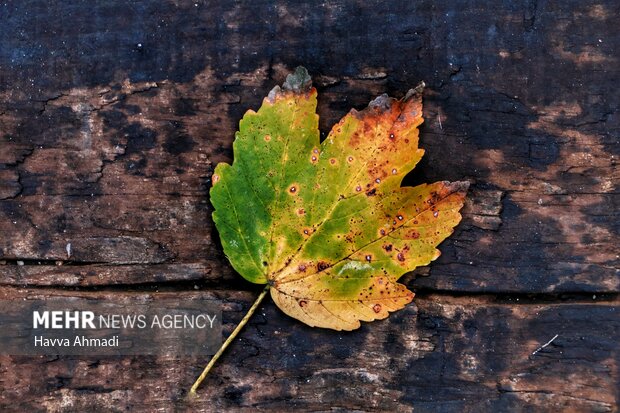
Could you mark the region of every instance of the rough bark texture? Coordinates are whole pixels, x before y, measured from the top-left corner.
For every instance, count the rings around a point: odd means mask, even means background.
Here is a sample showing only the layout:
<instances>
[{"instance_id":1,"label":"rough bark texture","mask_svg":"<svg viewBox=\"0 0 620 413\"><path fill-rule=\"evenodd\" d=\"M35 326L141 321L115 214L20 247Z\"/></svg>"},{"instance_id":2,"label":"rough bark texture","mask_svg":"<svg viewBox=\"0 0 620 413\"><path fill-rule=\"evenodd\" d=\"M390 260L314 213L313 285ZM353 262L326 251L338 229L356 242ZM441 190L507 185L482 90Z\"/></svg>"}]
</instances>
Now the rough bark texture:
<instances>
[{"instance_id":1,"label":"rough bark texture","mask_svg":"<svg viewBox=\"0 0 620 413\"><path fill-rule=\"evenodd\" d=\"M427 84L421 142L427 153L407 183L466 179L472 183L463 221L453 236L441 245L442 257L405 280L419 296L407 309L348 334L312 329L288 318L267 302L206 380L200 399L190 404L184 399L188 387L208 359L44 357L0 357L0 411L249 411L253 410L466 411L617 411L620 385L619 212L620 101L618 3L614 1L420 2L337 1L322 4L260 1L250 3L193 1L23 2L0 4L0 291L3 298L44 297L59 294L97 297L117 294L204 295L221 299L229 332L258 292L235 275L224 257L211 221L208 194L211 171L219 161L231 161L233 136L244 110L258 107L263 97L298 63L308 67L319 90L320 127L324 133L352 107L359 109L383 92L399 97L423 79ZM535 352L557 334L553 343Z\"/></svg>"}]
</instances>

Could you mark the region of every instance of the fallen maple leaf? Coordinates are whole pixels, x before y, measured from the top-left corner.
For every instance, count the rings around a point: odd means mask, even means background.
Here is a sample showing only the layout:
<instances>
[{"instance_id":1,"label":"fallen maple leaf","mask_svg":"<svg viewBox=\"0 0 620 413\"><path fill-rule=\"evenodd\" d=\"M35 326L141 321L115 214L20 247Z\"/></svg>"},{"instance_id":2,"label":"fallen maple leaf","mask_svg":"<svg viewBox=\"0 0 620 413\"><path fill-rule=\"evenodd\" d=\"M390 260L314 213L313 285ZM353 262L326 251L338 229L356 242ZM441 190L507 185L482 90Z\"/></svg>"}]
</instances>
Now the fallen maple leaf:
<instances>
[{"instance_id":1,"label":"fallen maple leaf","mask_svg":"<svg viewBox=\"0 0 620 413\"><path fill-rule=\"evenodd\" d=\"M422 158L424 151L418 148L418 127L422 122L422 87L411 90L400 101L384 95L374 99L364 111L353 110L334 126L325 140L320 142L316 109L317 93L305 68L297 68L294 74L288 76L282 88L274 87L257 112L249 110L242 119L234 143L234 163L219 163L212 178L211 201L215 209L213 216L225 253L233 266L247 281L268 285L242 323L229 338L234 337L269 290L279 309L311 326L352 331L360 326L360 322L386 318L390 312L400 309L413 299L414 294L397 281L404 273L429 263L441 254L435 247L449 236L461 218L460 212L468 186L467 182L440 182L412 187L400 187L402 179Z\"/></svg>"}]
</instances>

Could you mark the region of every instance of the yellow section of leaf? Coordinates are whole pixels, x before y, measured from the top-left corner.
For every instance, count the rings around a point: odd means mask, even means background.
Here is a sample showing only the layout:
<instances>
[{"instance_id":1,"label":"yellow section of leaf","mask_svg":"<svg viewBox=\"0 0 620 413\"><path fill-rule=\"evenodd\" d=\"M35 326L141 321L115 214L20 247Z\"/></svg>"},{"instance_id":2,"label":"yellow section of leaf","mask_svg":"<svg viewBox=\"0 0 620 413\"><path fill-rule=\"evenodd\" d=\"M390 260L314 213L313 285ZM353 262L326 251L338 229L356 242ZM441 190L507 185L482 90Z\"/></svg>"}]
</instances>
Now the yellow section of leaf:
<instances>
[{"instance_id":1,"label":"yellow section of leaf","mask_svg":"<svg viewBox=\"0 0 620 413\"><path fill-rule=\"evenodd\" d=\"M423 185L413 188L402 188L381 202L357 214L358 220L368 216L370 222L364 224L368 234L375 234L363 241L363 245L353 245L344 255L329 262L322 259L314 259L308 254L301 253L281 272L270 277L272 299L286 313L310 325L339 330L351 330L359 327L359 321L370 321L387 317L388 313L402 308L412 300L414 294L396 281L402 274L422 265L427 265L440 255L437 245L451 233L461 218L458 211L462 206L467 184L440 182L430 185ZM395 203L398 207L391 211L392 215L386 215L384 220L371 220L375 212L386 214ZM339 237L338 232L329 232L334 237Z\"/></svg>"}]
</instances>

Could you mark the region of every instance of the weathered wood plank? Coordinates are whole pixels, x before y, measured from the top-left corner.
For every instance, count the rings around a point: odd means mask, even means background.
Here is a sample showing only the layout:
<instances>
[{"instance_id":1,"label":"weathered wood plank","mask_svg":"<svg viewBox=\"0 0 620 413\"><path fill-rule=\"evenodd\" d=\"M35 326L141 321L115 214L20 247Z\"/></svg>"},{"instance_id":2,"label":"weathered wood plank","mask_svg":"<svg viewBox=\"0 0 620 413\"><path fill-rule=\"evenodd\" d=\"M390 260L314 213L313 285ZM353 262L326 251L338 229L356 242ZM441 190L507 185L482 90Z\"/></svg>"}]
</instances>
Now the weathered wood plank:
<instances>
[{"instance_id":1,"label":"weathered wood plank","mask_svg":"<svg viewBox=\"0 0 620 413\"><path fill-rule=\"evenodd\" d=\"M208 261L198 263L188 263L149 265L130 264L113 266L104 264L84 265L5 265L0 272L0 286L44 286L67 287L87 287L104 286L113 287L139 285L148 285L154 287L163 287L167 284L179 286L178 283L193 282L199 285L217 286L225 283L230 286L242 283L240 277L232 271L223 274L216 266L216 273ZM252 288L246 284L243 289Z\"/></svg>"},{"instance_id":2,"label":"weathered wood plank","mask_svg":"<svg viewBox=\"0 0 620 413\"><path fill-rule=\"evenodd\" d=\"M0 219L0 230L4 235L0 240L0 248L4 259L21 260L60 260L80 263L101 262L112 264L134 263L158 263L173 259L192 261L207 259L217 253L212 245L210 213L206 197L145 194L118 196L107 195L91 196L48 196L42 195L30 196L4 202L0 207L5 212L4 219ZM71 244L71 254L67 254L67 244ZM98 244L102 248L92 248Z\"/></svg>"},{"instance_id":3,"label":"weathered wood plank","mask_svg":"<svg viewBox=\"0 0 620 413\"><path fill-rule=\"evenodd\" d=\"M286 410L293 406L304 411L325 411L331 408L364 411L512 411L614 411L618 395L618 342L620 338L619 300L557 303L500 303L490 297L455 297L432 295L419 298L411 305L386 320L364 325L360 330L344 333L310 328L285 316L267 301L207 379L197 402L187 403L185 392L207 359L136 357L111 358L83 357L0 357L0 406L9 411L79 411L91 410L174 411L189 409L196 411L221 411ZM230 332L256 296L252 292L200 291L149 294L155 299L173 296L178 298L202 296L220 300L224 309L225 329ZM114 299L143 293L105 292L84 293L34 290L3 289L2 297L17 299L69 295ZM556 335L552 343L536 351Z\"/></svg>"}]
</instances>

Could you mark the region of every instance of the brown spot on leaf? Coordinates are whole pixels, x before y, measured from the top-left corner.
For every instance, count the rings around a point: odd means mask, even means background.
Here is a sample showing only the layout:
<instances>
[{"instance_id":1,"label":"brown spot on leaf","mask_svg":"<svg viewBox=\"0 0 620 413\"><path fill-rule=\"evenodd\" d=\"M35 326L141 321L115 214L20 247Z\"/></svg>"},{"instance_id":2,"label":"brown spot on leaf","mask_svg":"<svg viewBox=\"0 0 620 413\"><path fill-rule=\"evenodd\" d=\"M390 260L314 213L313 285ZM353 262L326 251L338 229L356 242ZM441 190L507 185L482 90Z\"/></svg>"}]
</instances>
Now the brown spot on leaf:
<instances>
[{"instance_id":1,"label":"brown spot on leaf","mask_svg":"<svg viewBox=\"0 0 620 413\"><path fill-rule=\"evenodd\" d=\"M432 205L436 204L439 200L440 199L440 195L435 191L434 191L430 193L430 198L427 202L431 205Z\"/></svg>"},{"instance_id":2,"label":"brown spot on leaf","mask_svg":"<svg viewBox=\"0 0 620 413\"><path fill-rule=\"evenodd\" d=\"M330 264L324 261L319 261L317 264L317 269L319 272L324 270L328 268L329 268Z\"/></svg>"},{"instance_id":3,"label":"brown spot on leaf","mask_svg":"<svg viewBox=\"0 0 620 413\"><path fill-rule=\"evenodd\" d=\"M306 270L306 266L305 264L301 264L298 266L298 270L301 272L305 272Z\"/></svg>"},{"instance_id":4,"label":"brown spot on leaf","mask_svg":"<svg viewBox=\"0 0 620 413\"><path fill-rule=\"evenodd\" d=\"M372 256L370 255L366 255L365 257L366 261L371 262L372 258Z\"/></svg>"},{"instance_id":5,"label":"brown spot on leaf","mask_svg":"<svg viewBox=\"0 0 620 413\"><path fill-rule=\"evenodd\" d=\"M356 191L359 192L362 190L361 186L358 185L356 188Z\"/></svg>"},{"instance_id":6,"label":"brown spot on leaf","mask_svg":"<svg viewBox=\"0 0 620 413\"><path fill-rule=\"evenodd\" d=\"M213 174L212 177L212 186L215 186L220 179L220 176L216 174Z\"/></svg>"},{"instance_id":7,"label":"brown spot on leaf","mask_svg":"<svg viewBox=\"0 0 620 413\"><path fill-rule=\"evenodd\" d=\"M410 230L407 234L408 237L414 239L418 239L420 235L417 231L413 230Z\"/></svg>"},{"instance_id":8,"label":"brown spot on leaf","mask_svg":"<svg viewBox=\"0 0 620 413\"><path fill-rule=\"evenodd\" d=\"M373 188L373 189L367 192L366 191L366 195L370 197L370 196L374 196L376 193L376 188Z\"/></svg>"},{"instance_id":9,"label":"brown spot on leaf","mask_svg":"<svg viewBox=\"0 0 620 413\"><path fill-rule=\"evenodd\" d=\"M381 305L377 303L378 304L374 304L372 308L375 313L377 313L381 312L382 307L381 306Z\"/></svg>"},{"instance_id":10,"label":"brown spot on leaf","mask_svg":"<svg viewBox=\"0 0 620 413\"><path fill-rule=\"evenodd\" d=\"M399 261L403 262L405 261L405 257L402 253L398 253L397 258Z\"/></svg>"},{"instance_id":11,"label":"brown spot on leaf","mask_svg":"<svg viewBox=\"0 0 620 413\"><path fill-rule=\"evenodd\" d=\"M264 136L264 140L267 142L269 142L271 140L271 136L267 134L267 135Z\"/></svg>"},{"instance_id":12,"label":"brown spot on leaf","mask_svg":"<svg viewBox=\"0 0 620 413\"><path fill-rule=\"evenodd\" d=\"M302 307L302 308L306 306L308 305L306 304L308 304L306 300L300 300L299 303L300 307Z\"/></svg>"},{"instance_id":13,"label":"brown spot on leaf","mask_svg":"<svg viewBox=\"0 0 620 413\"><path fill-rule=\"evenodd\" d=\"M293 185L289 188L289 192L292 194L295 194L297 191L297 187L294 185Z\"/></svg>"},{"instance_id":14,"label":"brown spot on leaf","mask_svg":"<svg viewBox=\"0 0 620 413\"><path fill-rule=\"evenodd\" d=\"M392 251L393 246L391 245L393 244L387 244L382 247L388 252Z\"/></svg>"},{"instance_id":15,"label":"brown spot on leaf","mask_svg":"<svg viewBox=\"0 0 620 413\"><path fill-rule=\"evenodd\" d=\"M438 217L439 213L438 211L435 211L434 210L433 215L436 219Z\"/></svg>"},{"instance_id":16,"label":"brown spot on leaf","mask_svg":"<svg viewBox=\"0 0 620 413\"><path fill-rule=\"evenodd\" d=\"M335 165L336 164L336 160L335 158L331 158L329 162L330 162L331 165Z\"/></svg>"},{"instance_id":17,"label":"brown spot on leaf","mask_svg":"<svg viewBox=\"0 0 620 413\"><path fill-rule=\"evenodd\" d=\"M305 214L305 210L304 208L300 208L300 210L299 208L297 212L298 214L299 215L303 215Z\"/></svg>"}]
</instances>

